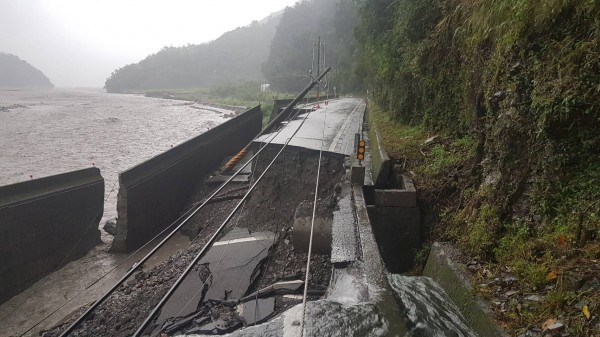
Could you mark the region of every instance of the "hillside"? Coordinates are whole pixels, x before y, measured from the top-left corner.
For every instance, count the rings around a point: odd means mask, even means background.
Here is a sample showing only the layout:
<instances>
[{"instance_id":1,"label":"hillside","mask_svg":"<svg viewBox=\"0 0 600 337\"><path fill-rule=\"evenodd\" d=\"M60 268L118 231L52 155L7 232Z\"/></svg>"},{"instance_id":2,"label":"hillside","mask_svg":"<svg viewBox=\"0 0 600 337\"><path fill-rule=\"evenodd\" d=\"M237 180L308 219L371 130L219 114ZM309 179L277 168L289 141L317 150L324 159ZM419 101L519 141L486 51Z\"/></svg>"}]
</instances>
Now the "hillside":
<instances>
[{"instance_id":1,"label":"hillside","mask_svg":"<svg viewBox=\"0 0 600 337\"><path fill-rule=\"evenodd\" d=\"M165 47L160 51L147 57L138 63L127 65L114 71L106 81L105 87L108 92L122 92L157 89L208 87L215 85L229 84L240 81L261 80L262 76L260 71L262 62L267 58L270 44L281 16L280 12L276 13L259 22L254 22L248 26L238 28L224 34L216 40L204 44L179 47Z\"/></svg>"},{"instance_id":2,"label":"hillside","mask_svg":"<svg viewBox=\"0 0 600 337\"><path fill-rule=\"evenodd\" d=\"M54 88L48 77L39 70L25 61L14 55L5 53L0 53L0 88Z\"/></svg>"},{"instance_id":3,"label":"hillside","mask_svg":"<svg viewBox=\"0 0 600 337\"><path fill-rule=\"evenodd\" d=\"M216 40L202 45L190 45L182 47L167 47L137 63L125 66L115 71L106 81L105 88L110 92L124 92L163 89L190 88L238 85L248 81L259 82L266 80L276 91L293 92L302 90L309 81L308 72L311 67L313 44L320 37L325 45L326 65L336 68L329 76L330 82L341 92L351 92L361 87L362 80L353 73L356 44L353 33L357 20L356 3L352 0L304 0L263 20L224 34Z\"/></svg>"},{"instance_id":4,"label":"hillside","mask_svg":"<svg viewBox=\"0 0 600 337\"><path fill-rule=\"evenodd\" d=\"M334 68L329 77L331 84L337 86L338 92L351 92L360 88L361 80L355 76L352 69L354 52L356 48L356 42L353 34L355 26L358 20L355 0L314 0L298 2L295 6L287 8L284 12L279 26L271 44L269 55L262 67L264 76L274 89L281 91L293 92L302 90L309 81L308 72L311 67L313 45L320 35L325 51L326 65Z\"/></svg>"},{"instance_id":5,"label":"hillside","mask_svg":"<svg viewBox=\"0 0 600 337\"><path fill-rule=\"evenodd\" d=\"M429 239L455 242L471 259L470 266L479 292L489 300L502 324L514 335L542 336L541 328L545 322L561 322L569 336L597 336L600 332L597 316L600 293L600 151L600 2L567 0L562 1L412 0L388 1L371 0L363 2L360 11L361 23L357 30L360 49L359 75L367 80L372 96L372 121L382 130L385 142L396 161L396 170L413 176L418 187Z\"/></svg>"}]
</instances>

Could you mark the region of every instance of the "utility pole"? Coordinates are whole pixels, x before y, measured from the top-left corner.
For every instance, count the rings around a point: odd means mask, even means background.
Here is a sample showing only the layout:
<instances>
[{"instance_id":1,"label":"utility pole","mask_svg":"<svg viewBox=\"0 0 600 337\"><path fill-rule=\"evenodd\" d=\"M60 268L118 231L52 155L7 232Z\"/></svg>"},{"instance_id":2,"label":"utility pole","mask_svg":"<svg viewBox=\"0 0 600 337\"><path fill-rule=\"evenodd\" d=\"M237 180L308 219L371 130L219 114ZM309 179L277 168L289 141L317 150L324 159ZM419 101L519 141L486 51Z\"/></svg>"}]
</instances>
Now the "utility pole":
<instances>
[{"instance_id":1,"label":"utility pole","mask_svg":"<svg viewBox=\"0 0 600 337\"><path fill-rule=\"evenodd\" d=\"M321 69L320 67L321 63L321 40L319 35L317 45L318 48L317 53L317 73L316 78L319 78ZM320 86L321 85L317 84L317 101L319 100L320 96Z\"/></svg>"},{"instance_id":2,"label":"utility pole","mask_svg":"<svg viewBox=\"0 0 600 337\"><path fill-rule=\"evenodd\" d=\"M321 44L322 50L322 64L323 68L325 67L326 63L326 58L325 47L324 43ZM327 96L329 93L329 88L327 79L325 79L325 88L327 92Z\"/></svg>"},{"instance_id":3,"label":"utility pole","mask_svg":"<svg viewBox=\"0 0 600 337\"><path fill-rule=\"evenodd\" d=\"M312 76L314 75L315 71L315 58L316 48L316 44L313 40L312 60L310 74L311 79L309 80L312 81Z\"/></svg>"}]
</instances>

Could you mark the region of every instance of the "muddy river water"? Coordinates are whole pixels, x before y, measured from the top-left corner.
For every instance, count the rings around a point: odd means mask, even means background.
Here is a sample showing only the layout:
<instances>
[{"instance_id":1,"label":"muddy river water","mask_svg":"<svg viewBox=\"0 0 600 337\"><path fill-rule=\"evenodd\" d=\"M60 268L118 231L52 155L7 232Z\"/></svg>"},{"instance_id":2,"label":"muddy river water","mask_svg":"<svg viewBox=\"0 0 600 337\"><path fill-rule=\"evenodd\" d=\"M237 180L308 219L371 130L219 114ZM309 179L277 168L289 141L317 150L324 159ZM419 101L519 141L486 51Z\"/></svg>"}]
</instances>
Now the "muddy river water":
<instances>
[{"instance_id":1,"label":"muddy river water","mask_svg":"<svg viewBox=\"0 0 600 337\"><path fill-rule=\"evenodd\" d=\"M115 218L118 187L118 173L154 156L227 120L230 111L182 101L149 98L137 95L108 94L98 89L20 90L0 90L0 185L4 185L94 166L99 167L105 180L105 212L100 226L108 219ZM0 336L19 336L58 307L88 286L101 275L116 267L126 256L108 253L108 247L112 238L102 230L103 244L98 246L83 258L70 263L60 270L47 276L22 293L0 306ZM124 263L107 277L25 335L32 335L45 328L49 328L78 307L92 301L120 278L139 257L134 257ZM181 236L160 253L166 258L189 242L186 237Z\"/></svg>"}]
</instances>

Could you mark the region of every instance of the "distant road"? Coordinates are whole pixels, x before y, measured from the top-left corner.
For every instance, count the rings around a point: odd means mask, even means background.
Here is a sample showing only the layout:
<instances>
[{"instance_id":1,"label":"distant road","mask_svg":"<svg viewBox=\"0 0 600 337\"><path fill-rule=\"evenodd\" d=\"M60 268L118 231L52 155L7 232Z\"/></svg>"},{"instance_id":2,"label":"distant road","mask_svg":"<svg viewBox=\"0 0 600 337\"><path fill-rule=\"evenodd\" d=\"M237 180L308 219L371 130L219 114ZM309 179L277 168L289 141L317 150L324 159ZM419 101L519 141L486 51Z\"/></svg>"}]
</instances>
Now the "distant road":
<instances>
[{"instance_id":1,"label":"distant road","mask_svg":"<svg viewBox=\"0 0 600 337\"><path fill-rule=\"evenodd\" d=\"M325 102L320 102L318 107L311 113L292 140L289 145L297 146L317 150L322 149L326 151L350 155L354 152L354 138L355 133L360 132L365 108L365 101L359 98L340 98L329 100L326 105ZM305 114L301 114L294 120L288 123L277 137L271 142L277 144L284 144L287 140L295 131L302 122ZM258 140L264 142L268 141L273 135L273 133L262 135ZM301 106L308 108L315 106L315 103ZM324 134L323 143L321 140Z\"/></svg>"}]
</instances>

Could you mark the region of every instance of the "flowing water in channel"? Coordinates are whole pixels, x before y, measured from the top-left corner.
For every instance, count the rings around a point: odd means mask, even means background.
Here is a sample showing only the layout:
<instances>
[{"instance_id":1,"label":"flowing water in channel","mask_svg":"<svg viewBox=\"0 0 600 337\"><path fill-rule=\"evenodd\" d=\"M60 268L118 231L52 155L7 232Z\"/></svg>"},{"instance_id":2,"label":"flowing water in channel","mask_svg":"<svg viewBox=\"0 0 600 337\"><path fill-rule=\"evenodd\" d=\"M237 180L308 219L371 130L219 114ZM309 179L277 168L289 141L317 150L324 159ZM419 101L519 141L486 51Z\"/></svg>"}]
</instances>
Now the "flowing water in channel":
<instances>
[{"instance_id":1,"label":"flowing water in channel","mask_svg":"<svg viewBox=\"0 0 600 337\"><path fill-rule=\"evenodd\" d=\"M448 297L442 288L430 278L389 274L388 279L403 313L408 332L402 333L400 337L478 337L475 333L469 328L459 310ZM330 298L307 303L304 336L357 337L382 337L395 335L389 329L389 324L377 303L377 296L366 301L360 300L356 290L361 287L357 278L349 284L342 282L334 285ZM229 337L300 337L302 314L302 305L300 304L284 312L279 316L265 323L243 329L227 335ZM195 335L180 335L180 337L210 337L206 335ZM367 287L374 289L372 285Z\"/></svg>"},{"instance_id":2,"label":"flowing water in channel","mask_svg":"<svg viewBox=\"0 0 600 337\"><path fill-rule=\"evenodd\" d=\"M463 316L460 314L459 310L449 298L441 287L429 277L423 277L405 276L393 274L388 276L390 284L405 311L405 315L411 331L412 336L421 337L456 337L460 336L471 337L478 337L467 325Z\"/></svg>"},{"instance_id":3,"label":"flowing water in channel","mask_svg":"<svg viewBox=\"0 0 600 337\"><path fill-rule=\"evenodd\" d=\"M94 166L99 167L105 182L105 194L106 202L100 228L107 219L115 219L118 187L118 174L227 120L230 111L182 101L148 98L137 95L108 94L98 89L56 89L52 90L0 90L0 186ZM71 263L42 279L28 289L0 306L0 336L18 336L101 276L118 265L127 255L108 253L108 247L113 238L102 230L103 244L96 247L84 257ZM120 278L135 261L141 257L141 253L127 261L103 280L27 334L34 337L40 329L48 329L82 305L92 302ZM150 265L157 264L188 244L189 239L181 235L172 240L149 261Z\"/></svg>"}]
</instances>

